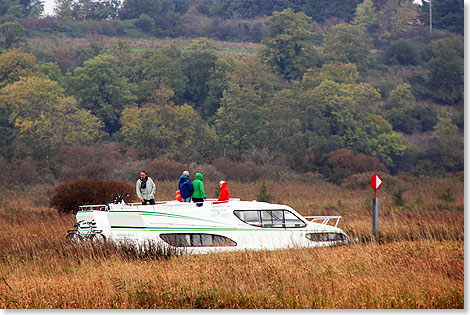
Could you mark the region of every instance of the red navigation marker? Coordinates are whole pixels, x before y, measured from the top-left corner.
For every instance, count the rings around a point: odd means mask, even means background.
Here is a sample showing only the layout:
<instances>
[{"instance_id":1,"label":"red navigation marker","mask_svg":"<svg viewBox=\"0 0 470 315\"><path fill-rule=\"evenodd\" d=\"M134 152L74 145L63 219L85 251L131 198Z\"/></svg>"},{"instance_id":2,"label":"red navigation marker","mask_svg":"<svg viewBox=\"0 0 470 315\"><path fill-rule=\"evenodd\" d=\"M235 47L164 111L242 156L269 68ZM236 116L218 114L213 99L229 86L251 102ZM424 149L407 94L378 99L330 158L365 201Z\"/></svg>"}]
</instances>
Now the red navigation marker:
<instances>
[{"instance_id":1,"label":"red navigation marker","mask_svg":"<svg viewBox=\"0 0 470 315\"><path fill-rule=\"evenodd\" d=\"M382 180L380 176L377 174L373 174L370 180L370 184L373 189L374 189L374 194L376 198L376 193L379 188L380 188L382 184Z\"/></svg>"}]
</instances>

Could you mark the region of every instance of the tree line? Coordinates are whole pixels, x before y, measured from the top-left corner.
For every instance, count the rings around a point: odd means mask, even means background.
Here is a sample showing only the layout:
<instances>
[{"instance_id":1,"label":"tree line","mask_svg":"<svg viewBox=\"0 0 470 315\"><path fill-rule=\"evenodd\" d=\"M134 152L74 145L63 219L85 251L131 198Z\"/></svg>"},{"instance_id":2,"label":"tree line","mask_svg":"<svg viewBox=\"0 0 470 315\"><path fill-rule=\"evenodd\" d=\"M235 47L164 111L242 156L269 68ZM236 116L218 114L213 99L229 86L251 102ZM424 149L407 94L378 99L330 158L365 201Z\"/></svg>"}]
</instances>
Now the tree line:
<instances>
[{"instance_id":1,"label":"tree line","mask_svg":"<svg viewBox=\"0 0 470 315\"><path fill-rule=\"evenodd\" d=\"M198 38L186 47L171 46L134 52L124 39L108 52L97 51L80 66L61 68L57 63L45 61L27 50L18 39L0 55L0 136L1 152L6 164L28 156L53 174L60 163L56 158L64 146L90 146L99 143L120 142L124 150L136 149L136 160L164 159L183 163L210 164L221 159L243 163L251 162L261 166L278 165L300 173L308 172L319 173L332 182L339 183L350 175L379 169L394 174L401 172L436 175L463 170L463 37L447 31L434 31L431 35L426 27L412 23L416 7L409 2L386 2L379 11L373 1L365 0L358 4L349 23L341 22L317 32L312 29L312 17L289 8L272 13L264 22L266 33L257 56L238 58L219 52L208 38ZM230 3L206 1L203 5ZM189 5L188 0L173 5ZM127 6L140 1L125 1ZM244 0L243 5L254 4Z\"/></svg>"}]
</instances>

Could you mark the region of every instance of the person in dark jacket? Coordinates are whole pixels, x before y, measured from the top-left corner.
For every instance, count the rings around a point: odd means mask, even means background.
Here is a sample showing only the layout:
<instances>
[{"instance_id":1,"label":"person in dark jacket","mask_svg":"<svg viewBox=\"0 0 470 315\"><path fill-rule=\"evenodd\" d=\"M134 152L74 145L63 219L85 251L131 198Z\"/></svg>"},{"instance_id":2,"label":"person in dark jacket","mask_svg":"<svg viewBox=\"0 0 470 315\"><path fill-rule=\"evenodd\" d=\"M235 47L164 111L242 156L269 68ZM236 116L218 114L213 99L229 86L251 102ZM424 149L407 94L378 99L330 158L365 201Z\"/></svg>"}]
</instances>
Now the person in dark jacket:
<instances>
[{"instance_id":1,"label":"person in dark jacket","mask_svg":"<svg viewBox=\"0 0 470 315\"><path fill-rule=\"evenodd\" d=\"M219 182L220 188L220 192L219 196L217 200L220 201L228 201L230 197L230 192L228 188L227 187L228 183L225 181L221 181Z\"/></svg>"},{"instance_id":2,"label":"person in dark jacket","mask_svg":"<svg viewBox=\"0 0 470 315\"><path fill-rule=\"evenodd\" d=\"M193 190L192 184L189 178L189 173L188 171L184 171L179 181L179 188L181 196L183 202L191 202L191 197Z\"/></svg>"}]
</instances>

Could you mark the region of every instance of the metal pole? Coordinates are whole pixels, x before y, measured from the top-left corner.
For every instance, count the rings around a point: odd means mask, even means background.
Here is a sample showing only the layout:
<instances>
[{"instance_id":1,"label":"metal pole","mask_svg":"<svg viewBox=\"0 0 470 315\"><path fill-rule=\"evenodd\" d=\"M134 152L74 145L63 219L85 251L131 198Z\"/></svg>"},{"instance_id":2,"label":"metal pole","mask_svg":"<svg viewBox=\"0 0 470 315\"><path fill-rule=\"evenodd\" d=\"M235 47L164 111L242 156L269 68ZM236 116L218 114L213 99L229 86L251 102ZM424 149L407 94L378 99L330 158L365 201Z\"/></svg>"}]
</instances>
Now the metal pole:
<instances>
[{"instance_id":1,"label":"metal pole","mask_svg":"<svg viewBox=\"0 0 470 315\"><path fill-rule=\"evenodd\" d=\"M377 242L379 237L378 232L378 198L376 197L374 197L373 202L372 220L373 226L373 233L375 237L375 238Z\"/></svg>"},{"instance_id":2,"label":"metal pole","mask_svg":"<svg viewBox=\"0 0 470 315\"><path fill-rule=\"evenodd\" d=\"M429 13L430 27L430 31L432 34L432 0L429 0Z\"/></svg>"}]
</instances>

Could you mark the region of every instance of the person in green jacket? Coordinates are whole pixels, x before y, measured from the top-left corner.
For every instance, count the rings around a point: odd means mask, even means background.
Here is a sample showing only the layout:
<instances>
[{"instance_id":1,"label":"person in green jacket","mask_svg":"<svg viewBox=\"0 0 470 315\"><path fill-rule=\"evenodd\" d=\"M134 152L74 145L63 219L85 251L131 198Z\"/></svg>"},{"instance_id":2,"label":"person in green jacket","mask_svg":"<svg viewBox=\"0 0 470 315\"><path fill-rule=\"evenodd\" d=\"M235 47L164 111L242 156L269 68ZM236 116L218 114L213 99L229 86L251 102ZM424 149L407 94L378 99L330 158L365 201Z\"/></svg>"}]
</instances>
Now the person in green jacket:
<instances>
[{"instance_id":1,"label":"person in green jacket","mask_svg":"<svg viewBox=\"0 0 470 315\"><path fill-rule=\"evenodd\" d=\"M192 182L193 188L192 201L196 203L202 203L206 197L206 195L204 191L204 185L202 181L203 175L200 173L196 173L195 177L196 179Z\"/></svg>"}]
</instances>

